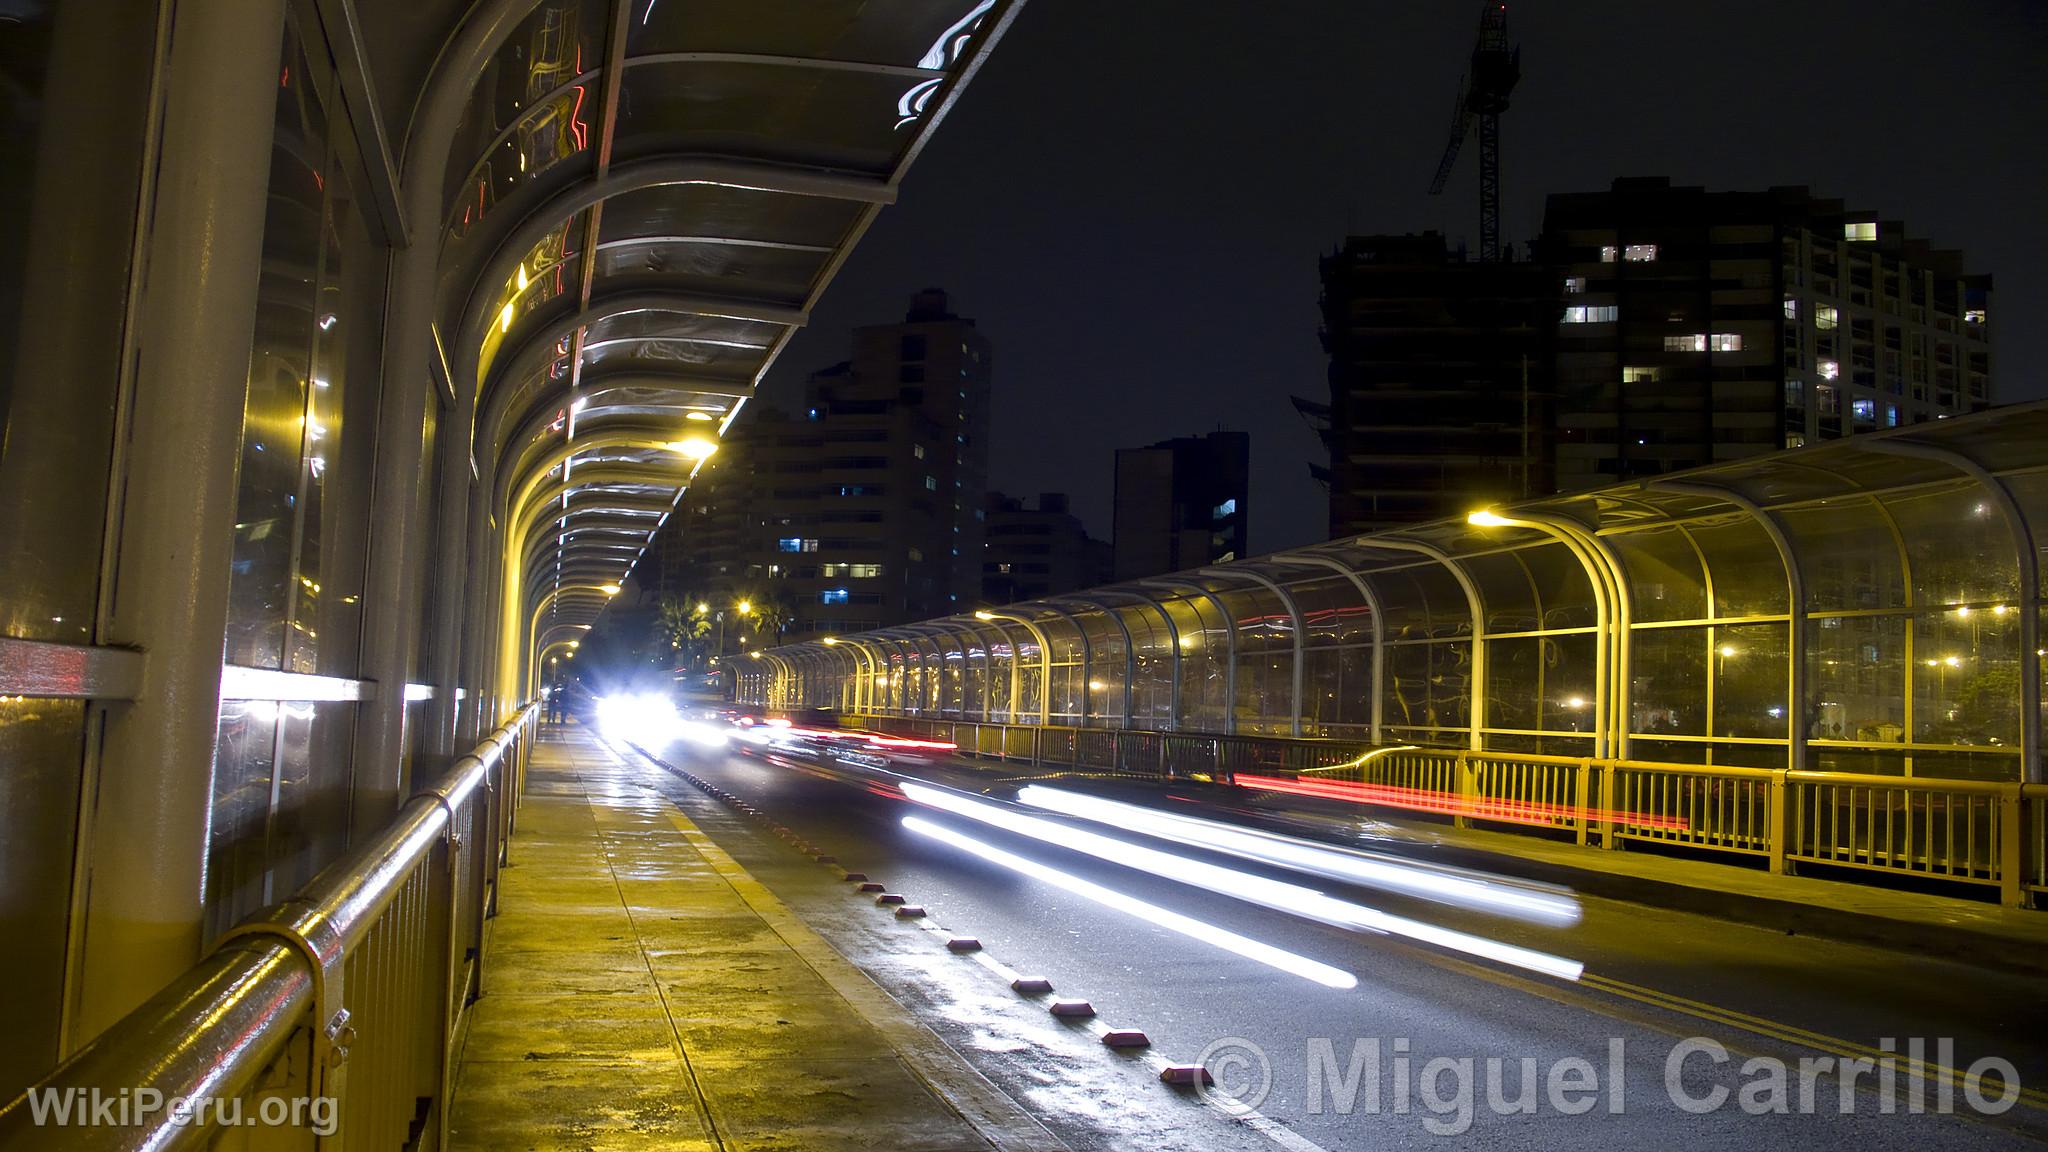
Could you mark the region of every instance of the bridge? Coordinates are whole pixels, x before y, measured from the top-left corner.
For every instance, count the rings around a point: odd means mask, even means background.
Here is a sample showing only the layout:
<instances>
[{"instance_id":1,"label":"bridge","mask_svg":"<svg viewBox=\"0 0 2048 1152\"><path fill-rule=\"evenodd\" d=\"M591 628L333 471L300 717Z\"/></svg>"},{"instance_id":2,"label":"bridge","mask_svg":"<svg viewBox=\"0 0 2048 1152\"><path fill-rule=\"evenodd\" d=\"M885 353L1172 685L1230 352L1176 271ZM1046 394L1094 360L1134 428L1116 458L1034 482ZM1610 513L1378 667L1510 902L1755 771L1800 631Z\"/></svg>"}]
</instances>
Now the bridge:
<instances>
[{"instance_id":1,"label":"bridge","mask_svg":"<svg viewBox=\"0 0 2048 1152\"><path fill-rule=\"evenodd\" d=\"M1458 818L1572 835L1581 843L1666 845L1791 872L1803 863L1980 885L2010 905L2030 905L2048 881L2041 726L2043 532L2048 532L2048 405L2035 404L1682 472L1642 483L1472 512L1463 518L867 633L824 637L755 654L740 678L743 699L774 708L830 708L886 731L946 738L982 756L1083 769L1234 778L1259 789L1443 809Z\"/></svg>"},{"instance_id":2,"label":"bridge","mask_svg":"<svg viewBox=\"0 0 2048 1152\"><path fill-rule=\"evenodd\" d=\"M859 635L812 637L749 658L737 691L756 713L731 728L638 699L563 718L542 713L542 668L572 658L690 484L1021 12L1022 0L185 0L52 0L9 15L10 221L0 291L0 884L7 930L0 1031L0 1148L1323 1148L1377 1146L1415 1123L1342 1069L1347 1051L1523 1060L1664 1084L1673 1037L1705 1032L1791 1065L1825 1052L1829 1111L1765 1110L1744 1141L1860 1141L1878 1113L1923 1147L2042 1133L2048 1055L2033 1024L2043 943L2042 558L2048 406L2022 406L1425 526ZM1695 1079L1579 1129L1569 1106L1537 1118L1549 1140L1669 1141L1728 1069L1702 1058ZM1423 1087L1421 1111L1449 1125L1456 1102Z\"/></svg>"}]
</instances>

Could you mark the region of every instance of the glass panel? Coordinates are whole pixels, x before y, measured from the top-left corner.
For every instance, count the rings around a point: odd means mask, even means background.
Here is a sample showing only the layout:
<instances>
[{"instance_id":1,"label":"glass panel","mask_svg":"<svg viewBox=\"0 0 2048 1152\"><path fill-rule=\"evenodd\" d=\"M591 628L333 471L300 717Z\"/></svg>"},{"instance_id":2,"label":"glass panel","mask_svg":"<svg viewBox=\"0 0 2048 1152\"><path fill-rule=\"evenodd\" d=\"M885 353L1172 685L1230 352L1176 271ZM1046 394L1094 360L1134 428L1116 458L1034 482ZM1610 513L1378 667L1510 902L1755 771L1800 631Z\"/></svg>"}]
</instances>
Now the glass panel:
<instances>
[{"instance_id":1,"label":"glass panel","mask_svg":"<svg viewBox=\"0 0 2048 1152\"><path fill-rule=\"evenodd\" d=\"M1823 617L1807 622L1809 705L1807 719L1809 739L1893 743L1904 741L1905 617L1866 616L1862 617Z\"/></svg>"},{"instance_id":2,"label":"glass panel","mask_svg":"<svg viewBox=\"0 0 2048 1152\"><path fill-rule=\"evenodd\" d=\"M1586 633L1547 637L1489 640L1487 673L1488 699L1485 721L1487 728L1587 732L1593 727L1595 636Z\"/></svg>"},{"instance_id":3,"label":"glass panel","mask_svg":"<svg viewBox=\"0 0 2048 1152\"><path fill-rule=\"evenodd\" d=\"M213 938L265 903L263 882L269 855L269 823L278 705L268 701L222 701L219 721L211 803L207 870L207 939Z\"/></svg>"},{"instance_id":4,"label":"glass panel","mask_svg":"<svg viewBox=\"0 0 2048 1152\"><path fill-rule=\"evenodd\" d=\"M42 1L10 4L0 14L0 177L0 542L0 635L83 644L91 642L121 369L138 184L147 147L159 12L168 20L168 7ZM0 1095L26 1085L10 1076L16 1060L44 1058L38 1041L0 1061ZM16 999L37 996L39 982L10 989ZM38 1015L56 1000L23 1007Z\"/></svg>"},{"instance_id":5,"label":"glass panel","mask_svg":"<svg viewBox=\"0 0 2048 1152\"><path fill-rule=\"evenodd\" d=\"M886 175L913 134L898 129L908 124L902 99L930 86L921 78L843 71L696 60L678 63L642 63L625 71L616 144L619 159L674 153L736 156L851 172Z\"/></svg>"},{"instance_id":6,"label":"glass panel","mask_svg":"<svg viewBox=\"0 0 2048 1152\"><path fill-rule=\"evenodd\" d=\"M1254 653L1292 652L1295 641L1292 613L1268 589L1256 588L1217 592L1236 628L1235 643L1240 659Z\"/></svg>"},{"instance_id":7,"label":"glass panel","mask_svg":"<svg viewBox=\"0 0 2048 1152\"><path fill-rule=\"evenodd\" d=\"M0 827L0 898L5 901L8 942L0 966L9 993L0 999L0 1034L9 1038L0 1055L0 1091L17 1093L56 1067L72 887L72 869L79 804L85 706L83 701L7 698L0 699Z\"/></svg>"},{"instance_id":8,"label":"glass panel","mask_svg":"<svg viewBox=\"0 0 2048 1152\"><path fill-rule=\"evenodd\" d=\"M1696 522L1687 527L1706 559L1712 583L1716 617L1781 614L1787 612L1788 580L1782 557L1761 526L1747 514Z\"/></svg>"},{"instance_id":9,"label":"glass panel","mask_svg":"<svg viewBox=\"0 0 2048 1152\"><path fill-rule=\"evenodd\" d=\"M602 64L604 25L610 6L581 0L546 0L508 37L473 89L449 156L445 187L453 188L452 225L458 236L490 213L500 200L570 157L587 156L597 125L601 88L593 74Z\"/></svg>"},{"instance_id":10,"label":"glass panel","mask_svg":"<svg viewBox=\"0 0 2048 1152\"><path fill-rule=\"evenodd\" d=\"M1300 582L1287 586L1304 618L1304 644L1311 648L1322 645L1368 641L1372 633L1370 612L1355 585L1345 577L1333 575Z\"/></svg>"},{"instance_id":11,"label":"glass panel","mask_svg":"<svg viewBox=\"0 0 2048 1152\"><path fill-rule=\"evenodd\" d=\"M1386 621L1386 639L1446 638L1471 634L1472 624L1470 601L1453 575L1439 565L1428 564L1372 573L1368 578L1380 598L1380 605Z\"/></svg>"},{"instance_id":12,"label":"glass panel","mask_svg":"<svg viewBox=\"0 0 2048 1152\"><path fill-rule=\"evenodd\" d=\"M798 244L821 248L837 246L857 222L865 206L853 201L705 184L684 184L650 187L623 193L605 202L599 243L678 236L692 236L761 244Z\"/></svg>"},{"instance_id":13,"label":"glass panel","mask_svg":"<svg viewBox=\"0 0 2048 1152\"><path fill-rule=\"evenodd\" d=\"M1180 651L1181 686L1179 723L1184 726L1220 730L1227 706L1224 689L1227 673L1227 642L1225 631L1217 625L1213 608L1203 612L1207 602L1167 598L1160 603L1172 620ZM1171 661L1161 661L1162 671L1171 676Z\"/></svg>"},{"instance_id":14,"label":"glass panel","mask_svg":"<svg viewBox=\"0 0 2048 1152\"><path fill-rule=\"evenodd\" d=\"M820 249L793 249L707 237L618 240L603 244L598 257L597 279L659 277L664 290L711 295L730 292L735 283L745 283L748 296L800 306L824 265L829 253Z\"/></svg>"},{"instance_id":15,"label":"glass panel","mask_svg":"<svg viewBox=\"0 0 2048 1152\"><path fill-rule=\"evenodd\" d=\"M1913 626L1914 666L1912 743L1987 746L2014 746L2019 738L2020 692L2019 612L1981 610L1934 612L1915 616Z\"/></svg>"},{"instance_id":16,"label":"glass panel","mask_svg":"<svg viewBox=\"0 0 2048 1152\"><path fill-rule=\"evenodd\" d=\"M1384 721L1388 726L1458 728L1469 725L1471 654L1469 642L1394 645L1386 648L1386 699Z\"/></svg>"},{"instance_id":17,"label":"glass panel","mask_svg":"<svg viewBox=\"0 0 2048 1152\"><path fill-rule=\"evenodd\" d=\"M324 185L333 178L326 140L326 120L317 94L307 90L309 78L295 24L288 21L283 82L278 94L260 285L243 429L230 603L225 653L229 662L275 669L282 667L298 521L297 497L307 428L309 359L315 336L316 286L324 245Z\"/></svg>"},{"instance_id":18,"label":"glass panel","mask_svg":"<svg viewBox=\"0 0 2048 1152\"><path fill-rule=\"evenodd\" d=\"M1305 655L1304 680L1304 735L1314 735L1340 728L1369 726L1371 717L1371 650L1367 647L1310 649Z\"/></svg>"},{"instance_id":19,"label":"glass panel","mask_svg":"<svg viewBox=\"0 0 2048 1152\"><path fill-rule=\"evenodd\" d=\"M2029 529L2036 551L2037 574L2048 574L2048 472L2036 472L2028 474L2004 477L2003 482L2014 498ZM2037 589L2048 586L2037 580Z\"/></svg>"},{"instance_id":20,"label":"glass panel","mask_svg":"<svg viewBox=\"0 0 2048 1152\"><path fill-rule=\"evenodd\" d=\"M1921 606L1949 605L2016 600L2018 590L2018 552L1998 504L1975 482L1960 482L1883 498L1906 545L1914 604Z\"/></svg>"},{"instance_id":21,"label":"glass panel","mask_svg":"<svg viewBox=\"0 0 2048 1152\"><path fill-rule=\"evenodd\" d=\"M554 300L580 292L581 258L587 215L579 212L551 231L526 253L510 280L499 287L477 355L477 382L480 387L488 381L509 333ZM449 317L443 338L463 319L454 310L463 306L464 301L452 297L445 299L444 314ZM569 350L565 339L556 354L565 357Z\"/></svg>"},{"instance_id":22,"label":"glass panel","mask_svg":"<svg viewBox=\"0 0 2048 1152\"><path fill-rule=\"evenodd\" d=\"M1677 526L1664 526L1605 537L1625 569L1631 586L1633 618L1639 622L1703 619L1707 615L1703 574L1698 554L1685 534Z\"/></svg>"},{"instance_id":23,"label":"glass panel","mask_svg":"<svg viewBox=\"0 0 2048 1152\"><path fill-rule=\"evenodd\" d=\"M1639 735L1671 734L1706 735L1706 702L1708 629L1702 628L1641 628L1634 630L1630 657L1631 707L1631 733ZM1639 746L1633 753L1644 755Z\"/></svg>"},{"instance_id":24,"label":"glass panel","mask_svg":"<svg viewBox=\"0 0 2048 1152\"><path fill-rule=\"evenodd\" d=\"M1459 561L1478 586L1487 615L1487 633L1536 631L1543 627L1535 593L1526 571L1513 555L1502 553L1465 558Z\"/></svg>"},{"instance_id":25,"label":"glass panel","mask_svg":"<svg viewBox=\"0 0 2048 1152\"><path fill-rule=\"evenodd\" d=\"M1541 625L1544 629L1589 628L1598 625L1591 584L1584 565L1562 543L1536 547L1520 549L1514 554L1527 571L1541 607Z\"/></svg>"},{"instance_id":26,"label":"glass panel","mask_svg":"<svg viewBox=\"0 0 2048 1152\"><path fill-rule=\"evenodd\" d=\"M1809 610L1894 608L1905 605L1900 548L1887 519L1875 505L1859 498L1819 506L1788 510L1778 515L1800 563Z\"/></svg>"},{"instance_id":27,"label":"glass panel","mask_svg":"<svg viewBox=\"0 0 2048 1152\"><path fill-rule=\"evenodd\" d=\"M640 15L628 25L628 54L687 51L752 52L916 67L936 47L950 59L957 57L956 37L977 27L966 20L987 5L971 0L950 0L906 6L834 6L826 19L812 0L694 0L686 4L662 3L641 6Z\"/></svg>"},{"instance_id":28,"label":"glass panel","mask_svg":"<svg viewBox=\"0 0 2048 1152\"><path fill-rule=\"evenodd\" d=\"M355 330L342 321L351 312L343 259L341 231L351 220L350 205L344 197L329 195L321 228L312 330L313 355L305 397L296 498L299 515L295 580L287 587L290 627L286 635L286 669L313 674L322 671L320 626L328 612L323 599L323 558L342 519L326 515L331 462L338 462L344 432L343 401L347 392L345 349ZM328 634L329 648L337 652L346 647L352 636ZM342 619L354 620L354 605L343 605ZM336 180L332 192L339 192L342 183Z\"/></svg>"},{"instance_id":29,"label":"glass panel","mask_svg":"<svg viewBox=\"0 0 2048 1152\"><path fill-rule=\"evenodd\" d=\"M1545 664L1542 639L1538 638L1487 640L1487 706L1484 721L1488 728L1533 730L1539 726L1540 702L1545 692Z\"/></svg>"},{"instance_id":30,"label":"glass panel","mask_svg":"<svg viewBox=\"0 0 2048 1152\"><path fill-rule=\"evenodd\" d=\"M1786 625L1774 623L1716 627L1713 631L1714 648L1711 657L1715 670L1714 735L1757 738L1784 738L1788 732L1787 712L1788 654Z\"/></svg>"},{"instance_id":31,"label":"glass panel","mask_svg":"<svg viewBox=\"0 0 2048 1152\"><path fill-rule=\"evenodd\" d=\"M1172 645L1158 610L1148 606L1127 606L1116 609L1131 633L1136 652L1132 701L1133 725L1139 727L1169 727L1174 722Z\"/></svg>"}]
</instances>

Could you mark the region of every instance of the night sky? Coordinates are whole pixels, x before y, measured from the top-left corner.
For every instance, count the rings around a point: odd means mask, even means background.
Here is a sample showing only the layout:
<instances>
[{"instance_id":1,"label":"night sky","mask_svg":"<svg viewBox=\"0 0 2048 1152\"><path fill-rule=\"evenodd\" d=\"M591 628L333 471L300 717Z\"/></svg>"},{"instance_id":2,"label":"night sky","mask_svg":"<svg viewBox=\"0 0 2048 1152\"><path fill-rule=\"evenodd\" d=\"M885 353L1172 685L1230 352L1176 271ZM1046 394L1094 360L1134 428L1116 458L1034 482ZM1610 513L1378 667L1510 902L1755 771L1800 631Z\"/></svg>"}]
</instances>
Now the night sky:
<instances>
[{"instance_id":1,"label":"night sky","mask_svg":"<svg viewBox=\"0 0 2048 1152\"><path fill-rule=\"evenodd\" d=\"M1114 448L1224 426L1252 433L1251 547L1256 554L1324 538L1326 497L1304 467L1320 450L1287 397L1327 398L1315 262L1349 233L1437 229L1477 246L1476 145L1469 142L1446 194L1428 197L1480 11L1476 0L1204 0L1031 0L911 171L899 203L884 212L771 374L765 398L790 395L809 371L845 357L850 327L899 321L913 290L940 285L996 346L992 483L1013 495L1065 489L1096 535L1109 535ZM1509 35L1523 47L1523 78L1503 122L1504 234L1519 246L1536 234L1547 192L1603 190L1616 175L1658 175L1723 191L1797 183L1892 219L1994 275L1994 385L2002 401L2048 397L2048 337L2037 320L2048 303L2048 5L2036 0L1801 2L1794 0L1537 0L1509 5Z\"/></svg>"}]
</instances>

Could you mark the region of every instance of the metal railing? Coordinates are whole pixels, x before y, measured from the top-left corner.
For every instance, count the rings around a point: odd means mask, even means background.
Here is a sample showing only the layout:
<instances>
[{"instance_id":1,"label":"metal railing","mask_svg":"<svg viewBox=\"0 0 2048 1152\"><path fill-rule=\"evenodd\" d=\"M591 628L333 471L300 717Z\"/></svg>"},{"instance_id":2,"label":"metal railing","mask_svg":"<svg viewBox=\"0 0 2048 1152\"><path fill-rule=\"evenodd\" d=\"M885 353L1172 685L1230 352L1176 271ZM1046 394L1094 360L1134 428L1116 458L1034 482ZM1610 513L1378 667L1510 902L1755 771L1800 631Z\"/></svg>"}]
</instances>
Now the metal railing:
<instances>
[{"instance_id":1,"label":"metal railing","mask_svg":"<svg viewBox=\"0 0 2048 1152\"><path fill-rule=\"evenodd\" d=\"M464 1008L480 988L483 935L526 766L537 705L530 704L401 808L393 822L360 849L324 869L297 896L256 914L223 935L205 960L118 1022L0 1113L0 1149L160 1150L236 1143L258 1130L224 1123L229 1108L246 1124L263 1119L261 1146L338 1146L435 1149L445 1147L454 1036ZM163 1103L152 1116L132 1116L118 1124L38 1125L30 1096L48 1099L155 1098ZM169 1101L206 1101L205 1112L178 1114Z\"/></svg>"},{"instance_id":2,"label":"metal railing","mask_svg":"<svg viewBox=\"0 0 2048 1152\"><path fill-rule=\"evenodd\" d=\"M2048 889L2048 786L2011 783L1569 757L1249 736L997 724L893 717L856 717L855 722L882 731L952 741L968 754L1047 767L1175 779L1268 777L1267 786L1392 809L1467 826L1563 838L1611 849L1651 845L1762 863L1773 872L1792 873L1803 863L1867 873L1924 878L1995 890L2005 905L2037 906Z\"/></svg>"}]
</instances>

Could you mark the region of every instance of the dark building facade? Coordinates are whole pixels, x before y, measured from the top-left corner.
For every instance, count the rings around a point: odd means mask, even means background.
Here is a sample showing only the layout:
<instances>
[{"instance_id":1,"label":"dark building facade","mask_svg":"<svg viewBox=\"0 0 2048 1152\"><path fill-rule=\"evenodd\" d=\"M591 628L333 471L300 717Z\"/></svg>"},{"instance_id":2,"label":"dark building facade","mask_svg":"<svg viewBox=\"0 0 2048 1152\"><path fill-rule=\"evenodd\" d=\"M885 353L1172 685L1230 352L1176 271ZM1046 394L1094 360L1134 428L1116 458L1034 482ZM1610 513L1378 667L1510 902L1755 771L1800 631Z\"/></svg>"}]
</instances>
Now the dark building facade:
<instances>
[{"instance_id":1,"label":"dark building facade","mask_svg":"<svg viewBox=\"0 0 2048 1152\"><path fill-rule=\"evenodd\" d=\"M1554 275L1534 263L1479 263L1449 249L1440 233L1349 237L1341 249L1321 261L1324 346L1329 355L1330 534L1332 538L1451 516L1489 503L1550 492L1551 348L1560 302Z\"/></svg>"},{"instance_id":2,"label":"dark building facade","mask_svg":"<svg viewBox=\"0 0 2048 1152\"><path fill-rule=\"evenodd\" d=\"M1110 549L1107 543L1090 538L1082 522L1070 512L1068 497L1063 493L1040 493L1033 506L1020 499L991 491L987 499L982 574L982 597L991 604L1005 604L1078 590L1110 580Z\"/></svg>"},{"instance_id":3,"label":"dark building facade","mask_svg":"<svg viewBox=\"0 0 2048 1152\"><path fill-rule=\"evenodd\" d=\"M1908 237L1901 224L1792 187L1753 192L1710 192L1656 178L1617 179L1608 192L1550 196L1540 248L1566 298L1557 338L1557 484L1575 490L1981 409L1991 404L1990 277L1965 273L1962 257Z\"/></svg>"},{"instance_id":4,"label":"dark building facade","mask_svg":"<svg viewBox=\"0 0 2048 1152\"><path fill-rule=\"evenodd\" d=\"M790 635L855 631L957 611L981 598L992 348L970 320L951 313L944 292L928 290L917 295L903 323L856 329L852 359L811 375L800 406L788 410L757 406L734 424L719 455L702 471L659 539L659 586L671 595L719 595L776 605Z\"/></svg>"},{"instance_id":5,"label":"dark building facade","mask_svg":"<svg viewBox=\"0 0 2048 1152\"><path fill-rule=\"evenodd\" d=\"M1201 436L1176 438L1141 448L1118 449L1116 460L1112 578L1120 580L1139 578L1242 557L1247 554L1249 445L1248 433L1218 430Z\"/></svg>"}]
</instances>

